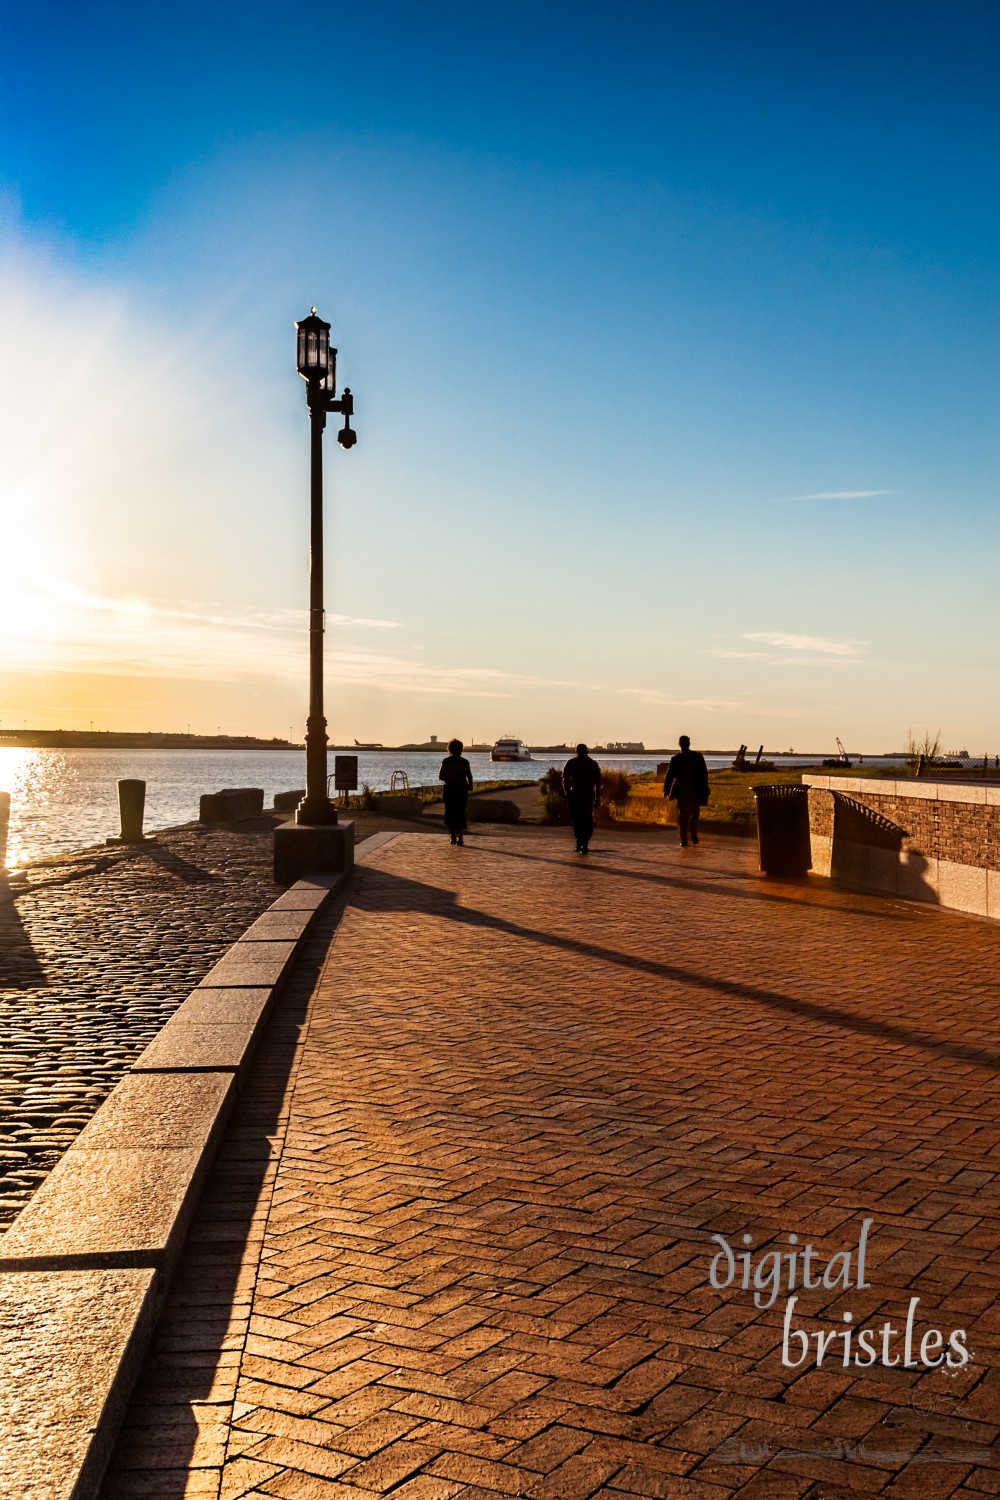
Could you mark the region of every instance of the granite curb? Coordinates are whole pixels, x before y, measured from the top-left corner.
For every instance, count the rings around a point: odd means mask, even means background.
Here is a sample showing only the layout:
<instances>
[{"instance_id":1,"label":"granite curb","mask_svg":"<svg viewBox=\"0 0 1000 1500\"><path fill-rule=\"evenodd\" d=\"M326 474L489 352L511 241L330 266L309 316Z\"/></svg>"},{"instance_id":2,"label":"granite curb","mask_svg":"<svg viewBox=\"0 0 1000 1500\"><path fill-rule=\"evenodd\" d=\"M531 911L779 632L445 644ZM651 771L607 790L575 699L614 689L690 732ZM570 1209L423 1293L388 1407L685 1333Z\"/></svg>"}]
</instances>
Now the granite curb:
<instances>
[{"instance_id":1,"label":"granite curb","mask_svg":"<svg viewBox=\"0 0 1000 1500\"><path fill-rule=\"evenodd\" d=\"M135 1377L140 1369L209 1166L271 1010L316 916L348 879L349 872L306 876L277 898L205 976L119 1082L0 1240L0 1494L24 1500L88 1500L97 1493ZM382 832L358 844L358 854L367 856L399 834Z\"/></svg>"}]
</instances>

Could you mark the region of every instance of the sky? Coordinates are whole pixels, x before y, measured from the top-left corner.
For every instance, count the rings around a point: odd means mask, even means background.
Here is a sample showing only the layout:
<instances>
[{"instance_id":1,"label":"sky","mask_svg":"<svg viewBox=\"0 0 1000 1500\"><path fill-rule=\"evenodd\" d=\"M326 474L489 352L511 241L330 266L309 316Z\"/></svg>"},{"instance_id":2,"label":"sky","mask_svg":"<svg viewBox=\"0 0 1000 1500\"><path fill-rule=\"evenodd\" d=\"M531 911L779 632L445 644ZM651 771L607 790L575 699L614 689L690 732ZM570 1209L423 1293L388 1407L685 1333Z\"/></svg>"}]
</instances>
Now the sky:
<instances>
[{"instance_id":1,"label":"sky","mask_svg":"<svg viewBox=\"0 0 1000 1500\"><path fill-rule=\"evenodd\" d=\"M1000 753L998 657L998 227L1000 13L993 0L753 0L513 1L491 9L458 0L370 0L363 6L174 1L170 7L35 2L0 11L0 725L301 735L307 699L308 421L292 326L314 303L332 326L340 379L355 391L358 445L347 454L326 431L327 715L336 741L519 736L534 743L623 740L779 749L889 751L940 727L945 748Z\"/></svg>"}]
</instances>

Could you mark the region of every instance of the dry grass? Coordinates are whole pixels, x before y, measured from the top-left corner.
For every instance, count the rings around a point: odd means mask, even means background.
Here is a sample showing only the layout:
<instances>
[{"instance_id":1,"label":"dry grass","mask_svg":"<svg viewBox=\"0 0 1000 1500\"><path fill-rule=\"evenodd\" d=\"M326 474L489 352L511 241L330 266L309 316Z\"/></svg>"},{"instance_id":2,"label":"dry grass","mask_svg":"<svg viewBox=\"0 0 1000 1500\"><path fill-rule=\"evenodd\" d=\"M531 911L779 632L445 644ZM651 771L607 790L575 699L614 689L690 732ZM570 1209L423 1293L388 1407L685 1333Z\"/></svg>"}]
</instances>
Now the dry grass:
<instances>
[{"instance_id":1,"label":"dry grass","mask_svg":"<svg viewBox=\"0 0 1000 1500\"><path fill-rule=\"evenodd\" d=\"M702 811L702 821L706 823L718 822L754 824L755 808L751 785L800 784L801 774L798 768L786 771L762 772L751 774L729 771L714 771L710 773L710 801ZM614 809L613 815L620 821L665 824L677 824L676 804L665 799L662 794L662 778L648 775L633 779L630 798L622 809Z\"/></svg>"},{"instance_id":2,"label":"dry grass","mask_svg":"<svg viewBox=\"0 0 1000 1500\"><path fill-rule=\"evenodd\" d=\"M701 816L704 823L720 822L744 824L751 828L755 823L755 807L752 786L799 785L804 769L825 775L842 774L829 768L816 767L781 768L770 772L738 772L730 770L716 770L709 773L710 799ZM618 821L676 825L676 804L668 802L662 797L662 777L649 774L632 778L631 794L625 808L612 808L612 816ZM856 777L886 775L885 769L877 767L844 768L843 774ZM903 773L895 767L892 775L898 777Z\"/></svg>"}]
</instances>

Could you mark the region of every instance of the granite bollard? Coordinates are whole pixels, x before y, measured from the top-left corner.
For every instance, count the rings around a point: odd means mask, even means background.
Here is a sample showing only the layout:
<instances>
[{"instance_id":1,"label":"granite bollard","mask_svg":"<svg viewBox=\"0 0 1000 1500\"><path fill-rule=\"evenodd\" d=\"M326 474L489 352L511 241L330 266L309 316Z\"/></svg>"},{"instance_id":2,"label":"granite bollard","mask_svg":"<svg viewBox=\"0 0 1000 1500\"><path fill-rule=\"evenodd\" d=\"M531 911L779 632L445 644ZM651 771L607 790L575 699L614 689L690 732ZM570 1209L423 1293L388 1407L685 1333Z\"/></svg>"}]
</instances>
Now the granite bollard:
<instances>
[{"instance_id":1,"label":"granite bollard","mask_svg":"<svg viewBox=\"0 0 1000 1500\"><path fill-rule=\"evenodd\" d=\"M490 823L514 823L520 820L520 810L517 803L511 800L483 797L479 798L471 797L467 806L467 818L469 822Z\"/></svg>"},{"instance_id":2,"label":"granite bollard","mask_svg":"<svg viewBox=\"0 0 1000 1500\"><path fill-rule=\"evenodd\" d=\"M227 823L240 821L257 816L263 811L264 791L259 788L227 788L212 794L203 794L200 799L199 812L199 821L203 823Z\"/></svg>"},{"instance_id":3,"label":"granite bollard","mask_svg":"<svg viewBox=\"0 0 1000 1500\"><path fill-rule=\"evenodd\" d=\"M117 782L121 831L119 835L106 839L107 844L132 844L144 842L143 825L146 781L137 779L122 779Z\"/></svg>"},{"instance_id":4,"label":"granite bollard","mask_svg":"<svg viewBox=\"0 0 1000 1500\"><path fill-rule=\"evenodd\" d=\"M390 793L376 795L376 809L379 813L407 817L422 817L424 804L419 797L402 795Z\"/></svg>"},{"instance_id":5,"label":"granite bollard","mask_svg":"<svg viewBox=\"0 0 1000 1500\"><path fill-rule=\"evenodd\" d=\"M305 796L305 788L274 793L273 806L276 811L294 812Z\"/></svg>"}]
</instances>

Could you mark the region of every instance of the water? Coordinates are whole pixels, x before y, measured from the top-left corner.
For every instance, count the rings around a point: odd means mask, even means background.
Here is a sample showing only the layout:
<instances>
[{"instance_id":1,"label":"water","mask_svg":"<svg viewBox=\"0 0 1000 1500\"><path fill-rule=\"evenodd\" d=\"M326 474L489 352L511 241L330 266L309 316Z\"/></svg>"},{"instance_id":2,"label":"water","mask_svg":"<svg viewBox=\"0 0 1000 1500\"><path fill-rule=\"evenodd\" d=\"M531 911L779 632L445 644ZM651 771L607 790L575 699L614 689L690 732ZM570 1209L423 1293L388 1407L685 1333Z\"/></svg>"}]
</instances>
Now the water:
<instances>
[{"instance_id":1,"label":"water","mask_svg":"<svg viewBox=\"0 0 1000 1500\"><path fill-rule=\"evenodd\" d=\"M134 777L146 781L145 828L151 831L197 819L200 794L228 787L262 787L269 807L276 792L304 787L303 751L35 749L0 747L0 788L12 796L6 865L15 869L33 860L98 844L119 831L117 780ZM442 751L359 751L358 780L378 790L388 789L394 772L405 771L411 786L436 784ZM519 763L492 763L487 751L467 755L476 781L498 778L536 780L551 766L563 767L566 753ZM662 757L643 755L599 756L600 764L637 773L654 770ZM816 765L816 757L775 756L780 765ZM729 766L732 756L707 757L709 769Z\"/></svg>"}]
</instances>

